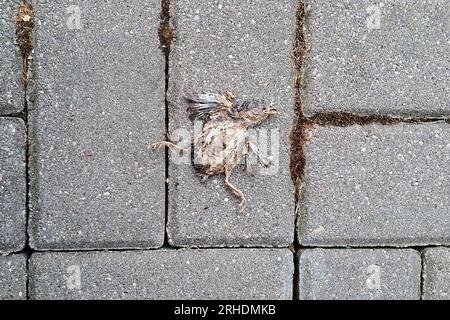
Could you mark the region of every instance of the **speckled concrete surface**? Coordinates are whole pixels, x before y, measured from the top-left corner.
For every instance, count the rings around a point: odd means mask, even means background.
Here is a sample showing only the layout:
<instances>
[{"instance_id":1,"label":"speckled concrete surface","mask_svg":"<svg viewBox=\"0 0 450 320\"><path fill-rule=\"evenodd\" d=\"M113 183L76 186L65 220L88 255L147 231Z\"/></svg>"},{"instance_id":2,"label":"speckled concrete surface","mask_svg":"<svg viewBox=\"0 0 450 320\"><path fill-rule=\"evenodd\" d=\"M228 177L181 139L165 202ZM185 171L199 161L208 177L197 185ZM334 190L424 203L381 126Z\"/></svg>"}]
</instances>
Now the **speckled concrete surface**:
<instances>
[{"instance_id":1,"label":"speckled concrete surface","mask_svg":"<svg viewBox=\"0 0 450 320\"><path fill-rule=\"evenodd\" d=\"M323 0L306 0L310 10L307 19L307 39L311 48L305 63L305 73L303 89L303 104L305 113L310 114L319 112L344 111L359 113L391 114L408 116L419 115L431 115L435 116L450 115L450 103L448 97L448 89L450 85L450 61L447 56L450 49L450 2L443 0L426 0L422 1L400 0L390 0L379 2L364 0L347 0L343 1Z\"/></svg>"},{"instance_id":2,"label":"speckled concrete surface","mask_svg":"<svg viewBox=\"0 0 450 320\"><path fill-rule=\"evenodd\" d=\"M157 29L159 24L160 2L155 0L144 3L140 1L115 2L93 1L79 1L77 10L71 1L54 2L41 0L36 3L39 19L36 36L34 75L38 80L30 104L31 148L31 198L30 239L32 248L43 249L127 248L154 248L163 245L165 215L164 154L150 151L151 138L164 136L164 59L157 41ZM72 17L79 13L79 20Z\"/></svg>"},{"instance_id":3,"label":"speckled concrete surface","mask_svg":"<svg viewBox=\"0 0 450 320\"><path fill-rule=\"evenodd\" d=\"M450 199L450 127L447 123L443 123L352 126L343 128L335 127L316 127L309 131L309 139L305 146L306 164L299 219L299 240L301 244L319 246L402 246L440 244L450 244L450 221L449 217Z\"/></svg>"},{"instance_id":4,"label":"speckled concrete surface","mask_svg":"<svg viewBox=\"0 0 450 320\"><path fill-rule=\"evenodd\" d=\"M300 257L300 278L299 285L300 299L307 300L418 300L420 296L420 289L421 261L419 252L411 249L340 249L315 249L302 251Z\"/></svg>"},{"instance_id":5,"label":"speckled concrete surface","mask_svg":"<svg viewBox=\"0 0 450 320\"><path fill-rule=\"evenodd\" d=\"M286 249L229 249L197 250L167 250L124 252L46 253L34 254L31 259L30 298L35 299L183 299L292 299L292 289L293 260L291 252Z\"/></svg>"},{"instance_id":6,"label":"speckled concrete surface","mask_svg":"<svg viewBox=\"0 0 450 320\"><path fill-rule=\"evenodd\" d=\"M423 286L422 299L427 300L450 300L450 248L446 248L429 248L423 251Z\"/></svg>"},{"instance_id":7,"label":"speckled concrete surface","mask_svg":"<svg viewBox=\"0 0 450 320\"><path fill-rule=\"evenodd\" d=\"M26 257L21 254L15 254L7 256L0 256L0 300L23 300L27 298L26 295L27 292L26 287L27 278L26 261Z\"/></svg>"},{"instance_id":8,"label":"speckled concrete surface","mask_svg":"<svg viewBox=\"0 0 450 320\"><path fill-rule=\"evenodd\" d=\"M19 251L25 246L26 202L26 173L25 150L26 139L24 122L21 119L5 117L7 118L0 118L0 254Z\"/></svg>"},{"instance_id":9,"label":"speckled concrete surface","mask_svg":"<svg viewBox=\"0 0 450 320\"><path fill-rule=\"evenodd\" d=\"M8 115L18 113L22 111L24 107L25 92L20 80L21 62L20 50L16 44L16 37L15 16L18 1L13 0L0 0L0 115Z\"/></svg>"}]
</instances>

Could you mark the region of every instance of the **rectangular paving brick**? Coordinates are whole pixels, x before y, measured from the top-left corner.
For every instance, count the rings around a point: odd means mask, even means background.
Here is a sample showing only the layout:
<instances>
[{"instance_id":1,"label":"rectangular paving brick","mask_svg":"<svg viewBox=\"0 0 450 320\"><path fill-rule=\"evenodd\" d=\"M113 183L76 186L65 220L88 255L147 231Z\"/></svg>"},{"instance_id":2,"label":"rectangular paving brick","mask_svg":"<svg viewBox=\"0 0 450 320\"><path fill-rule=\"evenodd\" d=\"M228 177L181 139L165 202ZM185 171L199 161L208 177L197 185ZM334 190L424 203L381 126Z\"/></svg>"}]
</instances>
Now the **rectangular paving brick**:
<instances>
[{"instance_id":1,"label":"rectangular paving brick","mask_svg":"<svg viewBox=\"0 0 450 320\"><path fill-rule=\"evenodd\" d=\"M20 77L21 61L20 51L16 43L16 36L15 17L17 10L18 1L14 0L0 0L0 115L7 115L21 112L24 107L25 97L24 89L21 83Z\"/></svg>"},{"instance_id":2,"label":"rectangular paving brick","mask_svg":"<svg viewBox=\"0 0 450 320\"><path fill-rule=\"evenodd\" d=\"M297 0L279 0L276 6L266 1L222 1L179 0L171 2L175 33L170 60L170 129L173 140L178 129L192 130L193 126L187 117L183 93L189 91L223 92L230 89L240 98L257 98L272 102L281 112L264 124L259 132L260 143L265 137L273 147L279 142L279 150L270 147L268 154L273 156L272 166L263 172L258 166L254 166L254 176L249 176L237 167L230 180L243 191L247 199L247 208L243 213L239 212L238 201L223 184L223 175L214 176L204 183L194 173L187 154L187 163L177 164L172 156L170 164L169 218L168 231L170 243L177 246L286 246L293 241L294 209L293 185L291 181L288 167L289 153L288 137L292 119L294 100L294 87L291 52L296 22L295 16Z\"/></svg>"},{"instance_id":3,"label":"rectangular paving brick","mask_svg":"<svg viewBox=\"0 0 450 320\"><path fill-rule=\"evenodd\" d=\"M377 113L401 115L429 115L438 116L450 114L450 101L447 96L450 85L450 60L447 55L450 50L450 2L446 0L390 0L379 2L364 0L351 0L337 2L332 0L308 0L309 12L307 19L307 40L311 47L306 59L303 95L303 104L305 113L310 114L318 112L347 111L358 113Z\"/></svg>"},{"instance_id":4,"label":"rectangular paving brick","mask_svg":"<svg viewBox=\"0 0 450 320\"><path fill-rule=\"evenodd\" d=\"M377 125L338 127L316 127L308 131L309 139L305 146L306 164L304 182L300 204L299 239L302 244L318 246L372 246L393 245L397 246L439 244L450 244L450 125L446 123L429 123L427 124L399 124L387 126Z\"/></svg>"},{"instance_id":5,"label":"rectangular paving brick","mask_svg":"<svg viewBox=\"0 0 450 320\"><path fill-rule=\"evenodd\" d=\"M165 107L164 102L164 58L159 48L157 29L159 24L160 0L113 2L83 0L75 2L66 0L57 2L51 1L38 1L36 5L39 19L36 35L36 60L33 71L38 79L31 105L32 143L31 161L32 169L30 238L32 247L39 249L122 248L148 248L161 246L164 238L164 178L164 154L153 152L148 147L154 138L163 136Z\"/></svg>"},{"instance_id":6,"label":"rectangular paving brick","mask_svg":"<svg viewBox=\"0 0 450 320\"><path fill-rule=\"evenodd\" d=\"M8 253L21 250L25 246L26 232L25 228L26 218L26 165L25 158L26 136L24 122L19 118L0 118L0 253Z\"/></svg>"},{"instance_id":7,"label":"rectangular paving brick","mask_svg":"<svg viewBox=\"0 0 450 320\"><path fill-rule=\"evenodd\" d=\"M424 250L423 257L423 284L422 299L427 300L450 300L450 248L429 248Z\"/></svg>"},{"instance_id":8,"label":"rectangular paving brick","mask_svg":"<svg viewBox=\"0 0 450 320\"><path fill-rule=\"evenodd\" d=\"M314 249L301 252L300 259L300 277L299 286L300 299L305 300L405 300L420 299L420 285L421 263L420 253L411 249L397 250L399 249Z\"/></svg>"},{"instance_id":9,"label":"rectangular paving brick","mask_svg":"<svg viewBox=\"0 0 450 320\"><path fill-rule=\"evenodd\" d=\"M21 300L26 299L26 284L27 280L26 261L26 257L21 254L13 254L15 255L3 256L0 255L0 300Z\"/></svg>"},{"instance_id":10,"label":"rectangular paving brick","mask_svg":"<svg viewBox=\"0 0 450 320\"><path fill-rule=\"evenodd\" d=\"M293 264L292 253L286 249L213 249L211 250L167 250L120 252L49 253L41 253L33 254L30 264L30 298L35 299L292 299L292 286Z\"/></svg>"}]
</instances>

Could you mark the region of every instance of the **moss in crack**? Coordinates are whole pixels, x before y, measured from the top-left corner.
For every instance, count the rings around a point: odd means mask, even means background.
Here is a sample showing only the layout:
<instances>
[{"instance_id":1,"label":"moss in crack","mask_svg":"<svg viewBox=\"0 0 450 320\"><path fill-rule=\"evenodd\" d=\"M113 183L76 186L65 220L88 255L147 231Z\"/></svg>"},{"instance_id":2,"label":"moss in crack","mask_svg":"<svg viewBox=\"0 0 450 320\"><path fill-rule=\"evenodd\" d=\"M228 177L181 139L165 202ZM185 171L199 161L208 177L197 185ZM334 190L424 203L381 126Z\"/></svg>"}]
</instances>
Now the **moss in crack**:
<instances>
[{"instance_id":1,"label":"moss in crack","mask_svg":"<svg viewBox=\"0 0 450 320\"><path fill-rule=\"evenodd\" d=\"M296 15L296 29L294 43L292 51L292 60L295 72L295 102L292 128L290 134L290 157L289 168L294 186L295 202L297 208L304 171L306 161L303 147L306 141L306 131L309 126L309 122L305 117L303 113L301 92L303 79L303 67L305 59L309 49L309 46L306 40L306 23L307 10L305 0L299 0ZM292 246L295 270L293 276L293 299L296 300L299 298L298 285L299 278L298 259L296 252L298 248L298 242L296 229L299 217L296 213L294 233L294 242Z\"/></svg>"},{"instance_id":2,"label":"moss in crack","mask_svg":"<svg viewBox=\"0 0 450 320\"><path fill-rule=\"evenodd\" d=\"M296 90L295 95L295 104L292 128L290 135L291 150L290 151L290 169L291 175L294 185L295 198L298 199L305 163L305 159L303 150L303 146L306 140L306 128L308 124L303 114L301 94L301 88L303 80L303 65L309 49L306 39L306 28L305 24L307 13L306 5L304 0L300 0L297 9L297 25L292 53L292 59L295 70L295 86Z\"/></svg>"},{"instance_id":3,"label":"moss in crack","mask_svg":"<svg viewBox=\"0 0 450 320\"><path fill-rule=\"evenodd\" d=\"M448 121L448 119L442 118L420 117L409 118L401 117L396 117L388 115L371 114L367 115L362 115L346 112L325 112L312 115L305 120L309 125L330 126L346 127L353 125L365 125L372 124L389 125L401 123L423 123L441 121Z\"/></svg>"},{"instance_id":4,"label":"moss in crack","mask_svg":"<svg viewBox=\"0 0 450 320\"><path fill-rule=\"evenodd\" d=\"M170 23L170 0L162 0L162 9L160 15L161 20L158 33L159 34L160 48L167 54L170 50L171 43L173 38L173 30Z\"/></svg>"},{"instance_id":5,"label":"moss in crack","mask_svg":"<svg viewBox=\"0 0 450 320\"><path fill-rule=\"evenodd\" d=\"M31 3L23 1L18 4L18 10L15 18L16 26L16 35L17 45L19 46L22 60L21 75L21 79L25 87L28 83L28 68L29 62L32 58L31 54L33 49L32 42L32 34L34 27L35 11Z\"/></svg>"},{"instance_id":6,"label":"moss in crack","mask_svg":"<svg viewBox=\"0 0 450 320\"><path fill-rule=\"evenodd\" d=\"M359 124L360 125L365 125L373 123L383 124L385 125L394 124L403 121L399 118L397 118L386 115L359 115L351 113L345 112L327 112L325 113L321 113L315 114L307 119L309 122L317 125L324 126L330 125L342 127Z\"/></svg>"}]
</instances>

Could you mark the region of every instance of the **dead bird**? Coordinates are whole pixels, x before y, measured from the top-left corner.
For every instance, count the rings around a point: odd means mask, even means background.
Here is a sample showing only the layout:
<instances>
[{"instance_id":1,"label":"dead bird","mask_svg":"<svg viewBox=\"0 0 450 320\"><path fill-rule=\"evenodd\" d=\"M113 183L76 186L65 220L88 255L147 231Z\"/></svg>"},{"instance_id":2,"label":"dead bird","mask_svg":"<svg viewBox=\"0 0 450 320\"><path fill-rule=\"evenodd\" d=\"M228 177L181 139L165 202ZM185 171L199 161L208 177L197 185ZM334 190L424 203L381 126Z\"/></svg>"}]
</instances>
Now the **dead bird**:
<instances>
[{"instance_id":1,"label":"dead bird","mask_svg":"<svg viewBox=\"0 0 450 320\"><path fill-rule=\"evenodd\" d=\"M238 100L233 92L227 91L223 94L209 93L186 93L185 98L189 105L187 110L190 121L202 121L203 125L202 132L195 137L191 147L183 148L169 141L165 141L153 144L153 148L167 147L173 151L186 151L191 149L192 161L194 168L205 180L210 176L225 173L224 183L231 192L241 200L239 206L242 212L246 205L246 199L242 191L230 182L231 173L239 164L244 163L244 169L247 173L251 173L251 168L249 157L254 154L264 165L269 166L271 162L262 156L259 151L256 139L248 134L248 130L261 124L270 116L278 113L277 109L261 100L254 99Z\"/></svg>"}]
</instances>

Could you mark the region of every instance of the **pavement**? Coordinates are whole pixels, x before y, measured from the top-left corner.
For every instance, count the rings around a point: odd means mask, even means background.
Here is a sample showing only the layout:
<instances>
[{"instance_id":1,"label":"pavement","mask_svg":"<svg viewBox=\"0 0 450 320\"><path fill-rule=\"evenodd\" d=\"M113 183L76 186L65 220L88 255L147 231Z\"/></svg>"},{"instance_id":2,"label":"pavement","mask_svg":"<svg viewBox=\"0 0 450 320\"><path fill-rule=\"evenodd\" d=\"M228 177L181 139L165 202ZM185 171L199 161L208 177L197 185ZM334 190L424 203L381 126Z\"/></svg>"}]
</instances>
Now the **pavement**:
<instances>
[{"instance_id":1,"label":"pavement","mask_svg":"<svg viewBox=\"0 0 450 320\"><path fill-rule=\"evenodd\" d=\"M161 0L110 2L98 0L59 1L33 0L36 16L28 86L20 82L21 60L15 41L16 0L0 0L0 299L388 299L450 299L450 147L449 60L450 4L443 0L389 0L379 4L364 0L328 1L308 0L254 1L210 0L168 0L173 39L167 56L160 46ZM183 95L190 91L233 92L240 98L259 98L273 104L280 113L252 132L271 161L268 168L256 162L252 176L237 168L230 180L244 192L249 204L241 213L236 199L224 185L224 175L210 177L205 183L193 172L188 152L180 155L150 148L151 144L165 139L166 132L174 142L186 143L197 130L188 119ZM290 159L300 159L301 179L298 198L291 178ZM294 44L304 37L307 49L302 66L294 65ZM296 9L304 4L307 10L304 26Z\"/></svg>"},{"instance_id":2,"label":"pavement","mask_svg":"<svg viewBox=\"0 0 450 320\"><path fill-rule=\"evenodd\" d=\"M15 42L16 36L15 31L16 31L14 19L16 12L16 2L9 0L1 0L0 3L0 64L0 116L19 113L24 110L25 91L21 83L20 72L21 58L20 51Z\"/></svg>"},{"instance_id":3,"label":"pavement","mask_svg":"<svg viewBox=\"0 0 450 320\"><path fill-rule=\"evenodd\" d=\"M449 263L450 259L450 250L447 248L428 248L424 251L423 258L424 277L423 280L423 300L448 300L450 293L450 267Z\"/></svg>"},{"instance_id":4,"label":"pavement","mask_svg":"<svg viewBox=\"0 0 450 320\"><path fill-rule=\"evenodd\" d=\"M156 41L159 22L160 4L153 0L144 6L138 1L120 4L110 4L99 1L81 1L78 7L63 6L51 1L38 1L35 6L40 23L35 35L35 59L33 71L38 79L35 87L29 89L31 133L30 172L30 247L40 250L55 249L159 248L164 242L165 196L165 174L164 153L150 152L151 139L161 138L164 131L164 58Z\"/></svg>"},{"instance_id":5,"label":"pavement","mask_svg":"<svg viewBox=\"0 0 450 320\"><path fill-rule=\"evenodd\" d=\"M293 258L289 249L228 249L182 250L160 249L148 251L71 253L52 252L33 254L30 263L31 273L29 291L31 299L236 299L290 299L292 295Z\"/></svg>"},{"instance_id":6,"label":"pavement","mask_svg":"<svg viewBox=\"0 0 450 320\"><path fill-rule=\"evenodd\" d=\"M421 271L421 258L418 251L411 249L308 249L300 252L300 273L299 287L300 299L323 299L332 300L337 299L360 300L416 300L420 298Z\"/></svg>"},{"instance_id":7,"label":"pavement","mask_svg":"<svg viewBox=\"0 0 450 320\"><path fill-rule=\"evenodd\" d=\"M1 117L0 120L0 216L0 254L10 253L21 250L25 246L26 240L26 167L25 152L26 140L25 125L22 119L7 117Z\"/></svg>"},{"instance_id":8,"label":"pavement","mask_svg":"<svg viewBox=\"0 0 450 320\"><path fill-rule=\"evenodd\" d=\"M305 146L306 165L305 170L305 181L300 204L298 236L301 244L311 246L391 246L444 245L450 243L450 200L447 195L450 188L450 126L443 121L423 124L397 124L388 126L376 124L341 127L318 127L308 130L309 139Z\"/></svg>"},{"instance_id":9,"label":"pavement","mask_svg":"<svg viewBox=\"0 0 450 320\"><path fill-rule=\"evenodd\" d=\"M345 111L363 114L375 113L408 116L440 116L450 114L450 103L446 94L450 85L450 71L448 67L448 59L443 59L450 49L450 19L449 2L440 0L411 1L407 0L372 2L365 0L356 0L336 2L331 0L306 0L310 8L306 27L307 39L311 49L305 64L305 78L303 94L304 110L307 115L320 112Z\"/></svg>"},{"instance_id":10,"label":"pavement","mask_svg":"<svg viewBox=\"0 0 450 320\"><path fill-rule=\"evenodd\" d=\"M23 300L27 299L27 277L28 277L26 265L27 263L27 257L23 254L13 254L15 255L4 256L0 256L0 300Z\"/></svg>"}]
</instances>

